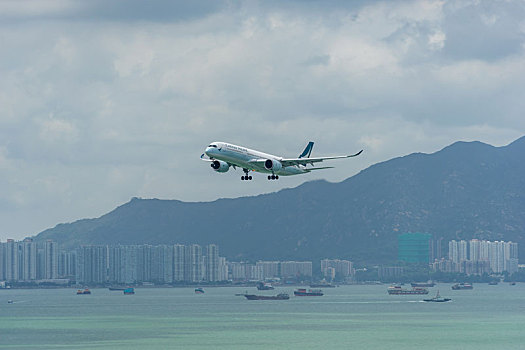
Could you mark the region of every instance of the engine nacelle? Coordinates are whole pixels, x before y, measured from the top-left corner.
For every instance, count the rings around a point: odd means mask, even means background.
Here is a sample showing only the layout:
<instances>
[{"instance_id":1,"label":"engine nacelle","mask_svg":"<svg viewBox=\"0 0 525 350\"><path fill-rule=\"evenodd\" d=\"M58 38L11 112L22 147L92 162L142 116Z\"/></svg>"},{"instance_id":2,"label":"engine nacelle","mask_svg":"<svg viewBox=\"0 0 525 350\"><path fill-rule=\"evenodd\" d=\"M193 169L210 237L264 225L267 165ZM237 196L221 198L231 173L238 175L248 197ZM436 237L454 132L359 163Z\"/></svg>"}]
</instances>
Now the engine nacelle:
<instances>
[{"instance_id":1,"label":"engine nacelle","mask_svg":"<svg viewBox=\"0 0 525 350\"><path fill-rule=\"evenodd\" d=\"M223 161L219 160L215 160L211 163L211 167L216 171L222 173L224 173L228 171L230 166L229 165L229 164Z\"/></svg>"},{"instance_id":2,"label":"engine nacelle","mask_svg":"<svg viewBox=\"0 0 525 350\"><path fill-rule=\"evenodd\" d=\"M273 172L277 172L282 169L282 165L279 161L271 159L267 159L264 164L265 168Z\"/></svg>"}]
</instances>

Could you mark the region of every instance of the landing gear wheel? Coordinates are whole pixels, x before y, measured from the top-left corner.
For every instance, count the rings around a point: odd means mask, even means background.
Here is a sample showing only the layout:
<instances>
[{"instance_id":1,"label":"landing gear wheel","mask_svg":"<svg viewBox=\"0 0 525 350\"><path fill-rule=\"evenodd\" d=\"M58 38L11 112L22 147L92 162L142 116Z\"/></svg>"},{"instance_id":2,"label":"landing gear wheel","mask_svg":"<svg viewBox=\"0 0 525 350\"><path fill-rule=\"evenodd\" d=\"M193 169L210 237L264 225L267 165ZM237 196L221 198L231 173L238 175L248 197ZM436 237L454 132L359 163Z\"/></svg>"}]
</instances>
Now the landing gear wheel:
<instances>
[{"instance_id":1,"label":"landing gear wheel","mask_svg":"<svg viewBox=\"0 0 525 350\"><path fill-rule=\"evenodd\" d=\"M245 180L245 177L243 176L241 176L241 180Z\"/></svg>"},{"instance_id":2,"label":"landing gear wheel","mask_svg":"<svg viewBox=\"0 0 525 350\"><path fill-rule=\"evenodd\" d=\"M251 180L252 180L252 176L248 176L248 179Z\"/></svg>"},{"instance_id":3,"label":"landing gear wheel","mask_svg":"<svg viewBox=\"0 0 525 350\"><path fill-rule=\"evenodd\" d=\"M271 176L269 174L268 176L268 180L271 180Z\"/></svg>"},{"instance_id":4,"label":"landing gear wheel","mask_svg":"<svg viewBox=\"0 0 525 350\"><path fill-rule=\"evenodd\" d=\"M276 180L280 178L279 177L277 174L275 177Z\"/></svg>"}]
</instances>

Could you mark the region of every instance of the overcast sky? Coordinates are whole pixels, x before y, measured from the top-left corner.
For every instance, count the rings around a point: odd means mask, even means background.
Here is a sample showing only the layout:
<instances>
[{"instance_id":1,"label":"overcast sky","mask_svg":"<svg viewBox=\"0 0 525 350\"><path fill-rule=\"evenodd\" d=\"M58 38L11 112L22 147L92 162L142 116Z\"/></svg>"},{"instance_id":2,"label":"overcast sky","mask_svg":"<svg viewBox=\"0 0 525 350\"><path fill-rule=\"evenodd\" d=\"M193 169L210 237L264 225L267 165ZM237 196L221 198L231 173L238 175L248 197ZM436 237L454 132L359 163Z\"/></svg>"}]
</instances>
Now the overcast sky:
<instances>
[{"instance_id":1,"label":"overcast sky","mask_svg":"<svg viewBox=\"0 0 525 350\"><path fill-rule=\"evenodd\" d=\"M415 152L432 153L458 140L477 140L502 147L525 134L525 3L521 1L174 1L136 1L0 0L0 241L10 238L20 239L61 223L104 214L135 197L204 201L265 193L319 178L338 183L377 162ZM288 157L298 156L309 140L315 141L313 156L345 154L365 149L361 157L331 162L337 168L268 182L265 175L255 174L253 182L240 181L240 170L218 174L198 158L210 141L225 141Z\"/></svg>"}]
</instances>

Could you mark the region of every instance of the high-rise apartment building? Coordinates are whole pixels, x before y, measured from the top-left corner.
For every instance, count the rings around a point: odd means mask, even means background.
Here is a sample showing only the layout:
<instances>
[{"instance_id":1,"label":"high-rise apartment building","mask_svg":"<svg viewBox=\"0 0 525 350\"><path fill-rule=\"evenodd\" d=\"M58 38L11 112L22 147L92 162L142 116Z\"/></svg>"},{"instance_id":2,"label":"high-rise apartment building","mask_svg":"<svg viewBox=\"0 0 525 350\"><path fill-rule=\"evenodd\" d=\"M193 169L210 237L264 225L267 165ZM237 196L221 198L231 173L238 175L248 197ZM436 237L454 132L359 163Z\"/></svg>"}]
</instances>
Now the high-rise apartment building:
<instances>
[{"instance_id":1,"label":"high-rise apartment building","mask_svg":"<svg viewBox=\"0 0 525 350\"><path fill-rule=\"evenodd\" d=\"M12 239L8 239L5 245L6 266L5 271L5 279L8 281L18 281L20 276L19 271L19 244Z\"/></svg>"},{"instance_id":2,"label":"high-rise apartment building","mask_svg":"<svg viewBox=\"0 0 525 350\"><path fill-rule=\"evenodd\" d=\"M206 245L206 281L214 282L219 281L219 250L217 245L213 244Z\"/></svg>"},{"instance_id":3,"label":"high-rise apartment building","mask_svg":"<svg viewBox=\"0 0 525 350\"><path fill-rule=\"evenodd\" d=\"M196 244L191 244L193 245L186 246L185 253L185 276L184 280L187 282L199 282L203 280L203 264L202 247Z\"/></svg>"},{"instance_id":4,"label":"high-rise apartment building","mask_svg":"<svg viewBox=\"0 0 525 350\"><path fill-rule=\"evenodd\" d=\"M183 245L177 244L173 246L173 282L180 282L184 281L185 265L185 246Z\"/></svg>"},{"instance_id":5,"label":"high-rise apartment building","mask_svg":"<svg viewBox=\"0 0 525 350\"><path fill-rule=\"evenodd\" d=\"M335 278L346 279L353 275L353 266L352 262L347 260L333 259L322 259L321 262L321 272L324 277L330 279L330 280Z\"/></svg>"},{"instance_id":6,"label":"high-rise apartment building","mask_svg":"<svg viewBox=\"0 0 525 350\"><path fill-rule=\"evenodd\" d=\"M37 280L37 244L33 240L28 238L19 244L20 250L20 257L21 267L20 280L27 281Z\"/></svg>"},{"instance_id":7,"label":"high-rise apartment building","mask_svg":"<svg viewBox=\"0 0 525 350\"><path fill-rule=\"evenodd\" d=\"M284 261L280 263L280 273L282 278L289 278L308 277L312 277L312 261L304 261L300 262L292 261Z\"/></svg>"},{"instance_id":8,"label":"high-rise apartment building","mask_svg":"<svg viewBox=\"0 0 525 350\"><path fill-rule=\"evenodd\" d=\"M77 251L76 256L77 254L76 281L79 283L84 283L88 284L93 283L105 283L107 280L107 270L108 246L99 246L93 245L91 246L81 246Z\"/></svg>"},{"instance_id":9,"label":"high-rise apartment building","mask_svg":"<svg viewBox=\"0 0 525 350\"><path fill-rule=\"evenodd\" d=\"M58 278L58 244L51 240L47 240L45 243L44 249L45 263L44 267L45 273L44 275L46 279L54 279Z\"/></svg>"}]
</instances>

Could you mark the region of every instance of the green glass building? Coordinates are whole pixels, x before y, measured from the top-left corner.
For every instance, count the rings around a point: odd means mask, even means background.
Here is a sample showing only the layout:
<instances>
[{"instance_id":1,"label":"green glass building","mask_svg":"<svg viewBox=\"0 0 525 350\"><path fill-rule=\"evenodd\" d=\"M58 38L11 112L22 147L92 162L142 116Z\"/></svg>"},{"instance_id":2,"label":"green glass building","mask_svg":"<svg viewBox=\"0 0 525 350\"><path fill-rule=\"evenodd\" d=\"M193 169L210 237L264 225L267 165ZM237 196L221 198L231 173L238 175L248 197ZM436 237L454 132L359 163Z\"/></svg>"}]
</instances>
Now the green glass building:
<instances>
[{"instance_id":1,"label":"green glass building","mask_svg":"<svg viewBox=\"0 0 525 350\"><path fill-rule=\"evenodd\" d=\"M429 263L429 252L430 242L432 238L432 235L427 233L406 233L398 236L398 260L407 262L412 263Z\"/></svg>"}]
</instances>

